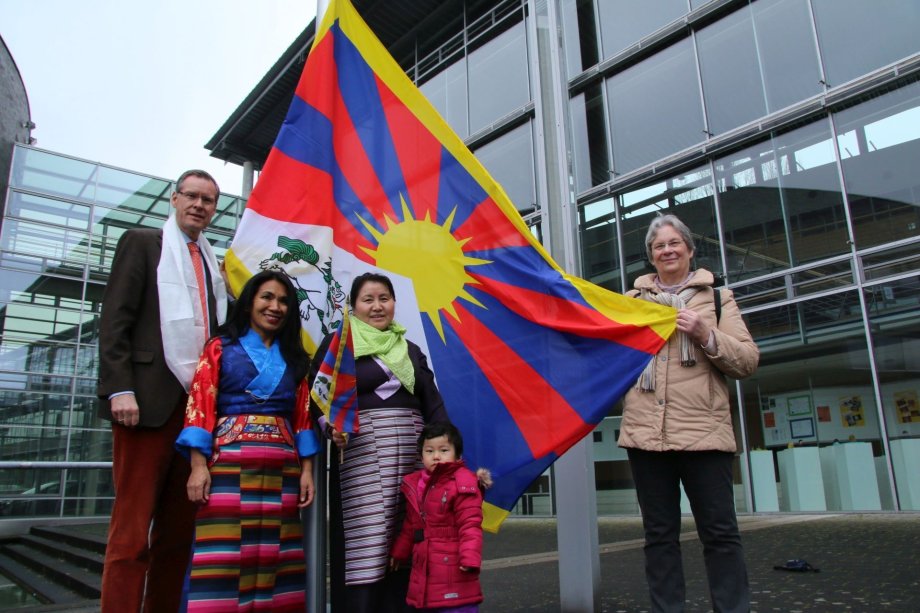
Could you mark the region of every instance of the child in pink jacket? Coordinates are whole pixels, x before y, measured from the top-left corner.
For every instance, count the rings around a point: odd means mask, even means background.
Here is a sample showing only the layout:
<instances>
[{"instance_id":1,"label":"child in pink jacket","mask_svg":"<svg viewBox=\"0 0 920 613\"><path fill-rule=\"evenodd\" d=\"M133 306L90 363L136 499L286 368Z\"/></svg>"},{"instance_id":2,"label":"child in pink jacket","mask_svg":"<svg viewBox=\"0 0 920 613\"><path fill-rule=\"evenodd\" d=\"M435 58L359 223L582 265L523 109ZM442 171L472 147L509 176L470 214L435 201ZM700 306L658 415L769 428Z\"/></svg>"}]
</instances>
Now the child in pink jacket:
<instances>
[{"instance_id":1,"label":"child in pink jacket","mask_svg":"<svg viewBox=\"0 0 920 613\"><path fill-rule=\"evenodd\" d=\"M407 603L421 610L434 610L440 613L475 613L483 598L479 581L482 546L482 495L477 477L462 462L462 438L456 426L442 422L426 425L420 436L418 445L424 468L405 477L400 488L406 500L406 515L401 531L393 545L391 555L391 567L395 569L411 557L412 563Z\"/></svg>"}]
</instances>

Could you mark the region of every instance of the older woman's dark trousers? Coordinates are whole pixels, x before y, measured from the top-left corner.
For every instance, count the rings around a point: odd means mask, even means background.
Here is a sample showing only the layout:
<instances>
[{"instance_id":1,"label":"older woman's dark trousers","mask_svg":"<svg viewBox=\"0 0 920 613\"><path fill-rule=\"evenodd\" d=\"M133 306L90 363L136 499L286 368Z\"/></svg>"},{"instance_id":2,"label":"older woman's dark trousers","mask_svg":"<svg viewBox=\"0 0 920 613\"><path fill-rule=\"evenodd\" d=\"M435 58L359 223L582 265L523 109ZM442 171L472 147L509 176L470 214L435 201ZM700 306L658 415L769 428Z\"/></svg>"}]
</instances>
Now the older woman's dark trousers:
<instances>
[{"instance_id":1,"label":"older woman's dark trousers","mask_svg":"<svg viewBox=\"0 0 920 613\"><path fill-rule=\"evenodd\" d=\"M672 613L685 611L685 586L679 537L681 524L679 485L681 481L690 504L703 550L713 610L719 613L750 612L750 591L734 506L732 478L732 453L713 451L682 451L652 452L634 449L627 449L642 515L645 535L646 576L654 612Z\"/></svg>"}]
</instances>

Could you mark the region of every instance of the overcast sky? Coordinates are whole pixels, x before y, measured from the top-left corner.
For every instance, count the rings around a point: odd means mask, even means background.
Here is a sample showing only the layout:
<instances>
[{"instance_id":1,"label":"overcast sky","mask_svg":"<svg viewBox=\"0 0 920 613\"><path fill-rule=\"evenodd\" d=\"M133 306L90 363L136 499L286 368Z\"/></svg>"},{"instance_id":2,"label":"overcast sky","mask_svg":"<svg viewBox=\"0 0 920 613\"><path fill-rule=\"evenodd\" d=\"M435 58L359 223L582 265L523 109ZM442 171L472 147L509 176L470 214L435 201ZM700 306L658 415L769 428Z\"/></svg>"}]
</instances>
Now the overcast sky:
<instances>
[{"instance_id":1,"label":"overcast sky","mask_svg":"<svg viewBox=\"0 0 920 613\"><path fill-rule=\"evenodd\" d=\"M203 147L315 15L316 0L0 0L0 34L11 52L26 87L38 147L160 177L175 178L186 168L202 168L213 174L225 193L241 193L242 169L211 157Z\"/></svg>"}]
</instances>

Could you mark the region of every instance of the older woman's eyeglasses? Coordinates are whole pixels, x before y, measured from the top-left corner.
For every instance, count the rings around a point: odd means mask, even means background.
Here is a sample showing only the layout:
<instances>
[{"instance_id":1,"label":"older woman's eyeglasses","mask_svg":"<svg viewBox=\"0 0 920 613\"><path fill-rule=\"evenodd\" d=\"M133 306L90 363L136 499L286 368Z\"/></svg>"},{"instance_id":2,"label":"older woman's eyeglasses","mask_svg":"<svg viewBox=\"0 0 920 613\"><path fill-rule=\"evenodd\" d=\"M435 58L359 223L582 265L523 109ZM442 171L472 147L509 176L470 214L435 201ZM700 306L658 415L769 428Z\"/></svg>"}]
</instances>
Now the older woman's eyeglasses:
<instances>
[{"instance_id":1,"label":"older woman's eyeglasses","mask_svg":"<svg viewBox=\"0 0 920 613\"><path fill-rule=\"evenodd\" d=\"M663 251L666 247L672 250L676 249L684 245L684 241L676 239L674 239L666 243L656 243L652 245L652 249L657 252Z\"/></svg>"}]
</instances>

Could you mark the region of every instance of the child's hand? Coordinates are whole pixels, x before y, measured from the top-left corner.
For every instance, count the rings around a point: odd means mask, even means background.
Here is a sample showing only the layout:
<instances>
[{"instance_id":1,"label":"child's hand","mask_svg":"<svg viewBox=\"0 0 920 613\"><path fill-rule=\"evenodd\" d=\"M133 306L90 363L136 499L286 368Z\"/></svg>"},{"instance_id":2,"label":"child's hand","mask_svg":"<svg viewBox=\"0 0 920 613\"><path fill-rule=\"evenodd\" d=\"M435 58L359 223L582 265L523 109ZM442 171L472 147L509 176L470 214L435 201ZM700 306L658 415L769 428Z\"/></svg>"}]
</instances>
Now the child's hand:
<instances>
[{"instance_id":1,"label":"child's hand","mask_svg":"<svg viewBox=\"0 0 920 613\"><path fill-rule=\"evenodd\" d=\"M399 561L394 558L391 557L389 561L389 569L394 572L398 570L400 565Z\"/></svg>"},{"instance_id":2,"label":"child's hand","mask_svg":"<svg viewBox=\"0 0 920 613\"><path fill-rule=\"evenodd\" d=\"M462 572L477 572L479 569L475 567L471 567L463 566L462 565L459 567Z\"/></svg>"},{"instance_id":3,"label":"child's hand","mask_svg":"<svg viewBox=\"0 0 920 613\"><path fill-rule=\"evenodd\" d=\"M475 473L479 483L479 486L484 490L490 489L493 483L490 470L486 468L481 467L476 470L476 473Z\"/></svg>"}]
</instances>

